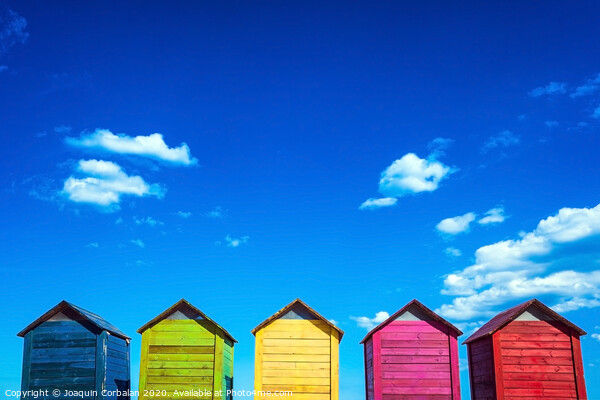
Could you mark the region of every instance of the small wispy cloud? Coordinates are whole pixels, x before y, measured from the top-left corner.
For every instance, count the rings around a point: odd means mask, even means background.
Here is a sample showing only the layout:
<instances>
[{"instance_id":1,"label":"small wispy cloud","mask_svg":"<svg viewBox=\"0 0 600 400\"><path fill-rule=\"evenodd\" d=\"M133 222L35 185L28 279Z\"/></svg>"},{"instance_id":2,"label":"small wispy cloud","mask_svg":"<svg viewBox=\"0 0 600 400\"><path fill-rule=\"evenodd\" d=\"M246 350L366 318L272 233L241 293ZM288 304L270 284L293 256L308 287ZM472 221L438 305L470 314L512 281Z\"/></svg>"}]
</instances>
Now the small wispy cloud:
<instances>
[{"instance_id":1,"label":"small wispy cloud","mask_svg":"<svg viewBox=\"0 0 600 400\"><path fill-rule=\"evenodd\" d=\"M385 197L387 198L370 198L363 202L359 207L360 210L372 210L381 208L385 207L389 207L393 206L397 204L397 198Z\"/></svg>"},{"instance_id":2,"label":"small wispy cloud","mask_svg":"<svg viewBox=\"0 0 600 400\"><path fill-rule=\"evenodd\" d=\"M520 145L520 137L516 135L512 132L508 130L505 130L496 135L489 137L483 145L480 151L485 154L486 153L493 149L501 147L505 148L511 146Z\"/></svg>"},{"instance_id":3,"label":"small wispy cloud","mask_svg":"<svg viewBox=\"0 0 600 400\"><path fill-rule=\"evenodd\" d=\"M572 98L576 98L590 95L600 90L600 72L596 77L589 79L582 85L576 88L570 95Z\"/></svg>"},{"instance_id":4,"label":"small wispy cloud","mask_svg":"<svg viewBox=\"0 0 600 400\"><path fill-rule=\"evenodd\" d=\"M565 82L551 82L547 85L542 87L538 87L534 89L529 92L529 96L534 98L543 96L548 95L562 94L566 93L568 84Z\"/></svg>"},{"instance_id":5,"label":"small wispy cloud","mask_svg":"<svg viewBox=\"0 0 600 400\"><path fill-rule=\"evenodd\" d=\"M375 314L375 317L371 318L365 316L357 317L349 317L353 320L356 321L357 325L362 328L366 329L368 331L372 330L376 326L389 318L389 313L384 311L380 311Z\"/></svg>"},{"instance_id":6,"label":"small wispy cloud","mask_svg":"<svg viewBox=\"0 0 600 400\"><path fill-rule=\"evenodd\" d=\"M207 218L217 219L224 218L226 215L226 210L225 210L220 206L216 206L216 207L209 211L203 215Z\"/></svg>"},{"instance_id":7,"label":"small wispy cloud","mask_svg":"<svg viewBox=\"0 0 600 400\"><path fill-rule=\"evenodd\" d=\"M176 214L178 217L186 219L192 216L192 213L188 211L178 211Z\"/></svg>"},{"instance_id":8,"label":"small wispy cloud","mask_svg":"<svg viewBox=\"0 0 600 400\"><path fill-rule=\"evenodd\" d=\"M247 244L248 241L250 237L248 236L244 236L237 238L227 235L224 239L227 247L236 248L240 246L240 245Z\"/></svg>"},{"instance_id":9,"label":"small wispy cloud","mask_svg":"<svg viewBox=\"0 0 600 400\"><path fill-rule=\"evenodd\" d=\"M463 215L444 219L436 225L436 229L440 232L444 234L451 235L456 235L468 231L471 223L476 219L476 213L470 212Z\"/></svg>"},{"instance_id":10,"label":"small wispy cloud","mask_svg":"<svg viewBox=\"0 0 600 400\"><path fill-rule=\"evenodd\" d=\"M86 245L86 247L93 248L99 248L99 243L97 242L91 242Z\"/></svg>"},{"instance_id":11,"label":"small wispy cloud","mask_svg":"<svg viewBox=\"0 0 600 400\"><path fill-rule=\"evenodd\" d=\"M145 248L146 246L144 242L142 240L138 239L132 239L134 240L130 240L130 243L141 248Z\"/></svg>"},{"instance_id":12,"label":"small wispy cloud","mask_svg":"<svg viewBox=\"0 0 600 400\"><path fill-rule=\"evenodd\" d=\"M598 106L594 111L591 116L596 119L600 119L600 106Z\"/></svg>"},{"instance_id":13,"label":"small wispy cloud","mask_svg":"<svg viewBox=\"0 0 600 400\"><path fill-rule=\"evenodd\" d=\"M162 198L167 190L157 184L148 184L139 176L130 176L126 174L118 164L107 161L92 159L94 160L80 160L77 165L76 171L84 177L79 177L71 176L64 182L63 189L63 193L72 201L78 203L85 203L92 204L103 207L109 207L118 205L122 196L133 196L138 197L153 196L158 198Z\"/></svg>"},{"instance_id":14,"label":"small wispy cloud","mask_svg":"<svg viewBox=\"0 0 600 400\"><path fill-rule=\"evenodd\" d=\"M72 131L72 127L69 125L62 125L54 127L54 132L61 134L67 134L71 132Z\"/></svg>"},{"instance_id":15,"label":"small wispy cloud","mask_svg":"<svg viewBox=\"0 0 600 400\"><path fill-rule=\"evenodd\" d=\"M116 224L118 225L123 223L124 221L122 217L118 217L115 221L115 225Z\"/></svg>"},{"instance_id":16,"label":"small wispy cloud","mask_svg":"<svg viewBox=\"0 0 600 400\"><path fill-rule=\"evenodd\" d=\"M155 219L152 217L148 216L143 218L134 217L133 219L136 225L144 225L142 224L148 225L153 227L159 225L163 225L165 224L161 221Z\"/></svg>"},{"instance_id":17,"label":"small wispy cloud","mask_svg":"<svg viewBox=\"0 0 600 400\"><path fill-rule=\"evenodd\" d=\"M177 147L171 148L165 142L161 133L154 133L147 136L138 136L132 137L125 134L115 134L107 129L98 129L91 133L84 133L79 138L67 137L66 142L72 146L79 147L103 150L113 153L122 154L136 155L170 163L172 164L188 166L197 164L197 160L191 156L189 146L184 143Z\"/></svg>"},{"instance_id":18,"label":"small wispy cloud","mask_svg":"<svg viewBox=\"0 0 600 400\"><path fill-rule=\"evenodd\" d=\"M505 212L504 208L500 207L496 207L491 209L487 211L483 217L477 221L480 225L496 224L504 222L506 218Z\"/></svg>"},{"instance_id":19,"label":"small wispy cloud","mask_svg":"<svg viewBox=\"0 0 600 400\"><path fill-rule=\"evenodd\" d=\"M454 139L438 137L428 143L427 147L430 152L429 159L436 159L444 155L446 150L454 143Z\"/></svg>"},{"instance_id":20,"label":"small wispy cloud","mask_svg":"<svg viewBox=\"0 0 600 400\"><path fill-rule=\"evenodd\" d=\"M461 250L458 249L453 247L447 247L445 250L445 254L452 257L460 257L462 254Z\"/></svg>"},{"instance_id":21,"label":"small wispy cloud","mask_svg":"<svg viewBox=\"0 0 600 400\"><path fill-rule=\"evenodd\" d=\"M15 44L24 44L29 36L29 34L26 30L27 26L27 20L23 17L11 9L0 10L0 55L5 55Z\"/></svg>"},{"instance_id":22,"label":"small wispy cloud","mask_svg":"<svg viewBox=\"0 0 600 400\"><path fill-rule=\"evenodd\" d=\"M549 121L545 121L545 126L549 128L555 128L559 126L559 122L557 121L551 120L547 120Z\"/></svg>"},{"instance_id":23,"label":"small wispy cloud","mask_svg":"<svg viewBox=\"0 0 600 400\"><path fill-rule=\"evenodd\" d=\"M4 65L0 65L0 73L5 71L8 70L8 66Z\"/></svg>"},{"instance_id":24,"label":"small wispy cloud","mask_svg":"<svg viewBox=\"0 0 600 400\"><path fill-rule=\"evenodd\" d=\"M600 334L596 333L592 333L591 336L592 338L597 340L600 341Z\"/></svg>"}]
</instances>

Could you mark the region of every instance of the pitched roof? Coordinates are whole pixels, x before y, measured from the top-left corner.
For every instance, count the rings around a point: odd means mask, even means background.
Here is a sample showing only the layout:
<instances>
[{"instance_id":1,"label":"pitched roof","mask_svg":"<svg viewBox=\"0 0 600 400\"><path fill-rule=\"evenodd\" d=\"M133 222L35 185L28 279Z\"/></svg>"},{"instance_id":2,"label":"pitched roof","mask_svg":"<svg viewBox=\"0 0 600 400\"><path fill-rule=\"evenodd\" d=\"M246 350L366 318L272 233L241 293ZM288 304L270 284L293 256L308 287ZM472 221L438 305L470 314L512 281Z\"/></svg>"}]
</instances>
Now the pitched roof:
<instances>
[{"instance_id":1,"label":"pitched roof","mask_svg":"<svg viewBox=\"0 0 600 400\"><path fill-rule=\"evenodd\" d=\"M312 314L320 320L324 322L328 325L336 330L339 334L340 342L345 332L339 328L332 323L301 300L300 301L299 297L264 321L256 327L251 331L254 336L257 331L261 329L290 310L296 305L300 305L308 310Z\"/></svg>"},{"instance_id":2,"label":"pitched roof","mask_svg":"<svg viewBox=\"0 0 600 400\"><path fill-rule=\"evenodd\" d=\"M24 337L26 333L30 331L59 313L69 310L80 316L102 330L109 332L118 337L129 340L130 338L107 321L98 315L63 300L54 307L45 313L17 334L19 337Z\"/></svg>"},{"instance_id":3,"label":"pitched roof","mask_svg":"<svg viewBox=\"0 0 600 400\"><path fill-rule=\"evenodd\" d=\"M159 322L163 320L173 313L181 308L186 307L199 315L204 319L215 325L218 328L223 331L226 336L235 343L238 342L225 329L201 311L186 300L185 299L181 299L170 307L160 314L138 329L137 332L141 334L147 329L153 326Z\"/></svg>"},{"instance_id":4,"label":"pitched roof","mask_svg":"<svg viewBox=\"0 0 600 400\"><path fill-rule=\"evenodd\" d=\"M502 312L498 314L490 320L463 342L463 344L467 344L490 335L501 329L509 323L517 318L531 306L538 307L542 312L563 323L577 332L582 336L586 334L586 332L557 313L536 299L532 299Z\"/></svg>"},{"instance_id":5,"label":"pitched roof","mask_svg":"<svg viewBox=\"0 0 600 400\"><path fill-rule=\"evenodd\" d=\"M411 306L415 306L422 310L426 314L432 318L432 319L441 323L448 327L450 329L457 333L457 337L463 334L459 329L449 322L444 319L417 300L415 298L387 319L378 325L369 332L360 343L362 344L365 342L375 333L386 326L409 309Z\"/></svg>"}]
</instances>

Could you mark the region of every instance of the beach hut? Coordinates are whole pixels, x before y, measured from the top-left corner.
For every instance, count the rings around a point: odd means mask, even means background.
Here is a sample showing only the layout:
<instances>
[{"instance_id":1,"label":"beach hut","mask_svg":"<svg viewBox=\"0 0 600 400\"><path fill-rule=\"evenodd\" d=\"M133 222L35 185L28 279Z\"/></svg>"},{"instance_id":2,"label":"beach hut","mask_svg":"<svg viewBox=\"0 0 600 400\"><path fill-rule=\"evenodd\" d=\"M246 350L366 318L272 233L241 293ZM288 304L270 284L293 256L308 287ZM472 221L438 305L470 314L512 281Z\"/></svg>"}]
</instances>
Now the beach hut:
<instances>
[{"instance_id":1,"label":"beach hut","mask_svg":"<svg viewBox=\"0 0 600 400\"><path fill-rule=\"evenodd\" d=\"M267 391L275 392L288 391L294 394L284 398L292 400L339 400L339 344L344 332L300 300L297 299L257 326L252 332L256 336L255 355L255 383L254 388L257 393L256 400L269 399L273 398L259 395Z\"/></svg>"},{"instance_id":2,"label":"beach hut","mask_svg":"<svg viewBox=\"0 0 600 400\"><path fill-rule=\"evenodd\" d=\"M476 400L481 399L505 400L512 399L542 399L546 400L587 399L580 343L580 336L587 334L581 329L537 300L534 299L502 312L494 317L466 340L469 363L469 371L472 399Z\"/></svg>"},{"instance_id":3,"label":"beach hut","mask_svg":"<svg viewBox=\"0 0 600 400\"><path fill-rule=\"evenodd\" d=\"M463 335L461 331L418 301L413 300L369 332L361 342L364 346L366 400L386 400L409 399L432 400L460 400L459 366L457 337Z\"/></svg>"},{"instance_id":4,"label":"beach hut","mask_svg":"<svg viewBox=\"0 0 600 400\"><path fill-rule=\"evenodd\" d=\"M182 299L140 328L137 332L142 334L142 343L139 387L140 399L165 397L172 398L224 400L232 399L233 381L233 348L236 341L228 332L205 314L187 301Z\"/></svg>"},{"instance_id":5,"label":"beach hut","mask_svg":"<svg viewBox=\"0 0 600 400\"><path fill-rule=\"evenodd\" d=\"M68 391L80 392L79 399L88 400L129 399L130 382L129 351L130 338L99 316L65 301L61 302L17 334L24 339L24 349L22 379L22 391L49 390L48 399L70 398L74 397ZM59 396L54 395L53 390L58 390ZM34 396L26 396L28 400Z\"/></svg>"}]
</instances>

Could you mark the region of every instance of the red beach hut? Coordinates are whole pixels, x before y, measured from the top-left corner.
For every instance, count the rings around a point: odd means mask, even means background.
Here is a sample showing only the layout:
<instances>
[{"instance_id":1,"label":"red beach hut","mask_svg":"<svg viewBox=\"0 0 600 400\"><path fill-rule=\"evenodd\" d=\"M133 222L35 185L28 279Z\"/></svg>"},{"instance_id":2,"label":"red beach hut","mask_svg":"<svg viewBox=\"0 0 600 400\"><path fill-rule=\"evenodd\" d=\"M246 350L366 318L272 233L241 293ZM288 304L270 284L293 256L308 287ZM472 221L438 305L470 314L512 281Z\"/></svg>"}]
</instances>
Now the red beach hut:
<instances>
[{"instance_id":1,"label":"red beach hut","mask_svg":"<svg viewBox=\"0 0 600 400\"><path fill-rule=\"evenodd\" d=\"M496 315L465 341L468 349L469 371L472 399L477 400L525 400L542 399L546 400L587 399L579 337L587 333L536 299L533 299Z\"/></svg>"},{"instance_id":2,"label":"red beach hut","mask_svg":"<svg viewBox=\"0 0 600 400\"><path fill-rule=\"evenodd\" d=\"M457 337L463 335L461 331L415 299L405 306L369 332L361 342L364 346L366 393L367 400L399 400L408 399L431 400L460 400L459 366Z\"/></svg>"}]
</instances>

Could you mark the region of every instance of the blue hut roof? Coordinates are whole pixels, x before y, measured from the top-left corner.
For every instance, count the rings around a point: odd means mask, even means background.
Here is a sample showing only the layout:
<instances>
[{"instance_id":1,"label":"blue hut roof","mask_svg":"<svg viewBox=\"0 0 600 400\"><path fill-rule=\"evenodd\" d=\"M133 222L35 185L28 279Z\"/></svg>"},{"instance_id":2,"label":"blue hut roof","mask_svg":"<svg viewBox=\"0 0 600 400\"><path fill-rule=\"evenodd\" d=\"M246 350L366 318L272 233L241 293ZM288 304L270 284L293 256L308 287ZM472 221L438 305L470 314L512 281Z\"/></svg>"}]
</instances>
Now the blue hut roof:
<instances>
[{"instance_id":1,"label":"blue hut roof","mask_svg":"<svg viewBox=\"0 0 600 400\"><path fill-rule=\"evenodd\" d=\"M114 326L104 319L96 314L63 300L58 304L33 322L16 335L23 337L30 331L51 318L55 315L66 310L71 310L100 329L108 332L118 337L125 339L130 339L130 338Z\"/></svg>"}]
</instances>

